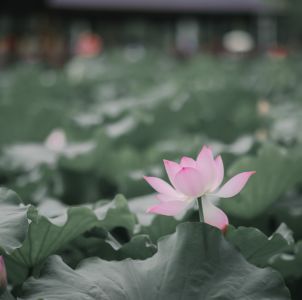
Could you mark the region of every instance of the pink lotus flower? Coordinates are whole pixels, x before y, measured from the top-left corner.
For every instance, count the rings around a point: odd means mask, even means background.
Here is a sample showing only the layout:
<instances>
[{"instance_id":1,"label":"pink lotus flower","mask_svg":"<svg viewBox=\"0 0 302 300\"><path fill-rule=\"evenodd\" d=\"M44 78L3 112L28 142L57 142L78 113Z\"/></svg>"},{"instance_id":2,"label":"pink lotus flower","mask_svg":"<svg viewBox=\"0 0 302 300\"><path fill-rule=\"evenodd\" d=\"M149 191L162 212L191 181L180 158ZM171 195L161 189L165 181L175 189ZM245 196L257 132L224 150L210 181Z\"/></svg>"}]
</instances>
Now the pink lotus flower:
<instances>
[{"instance_id":1,"label":"pink lotus flower","mask_svg":"<svg viewBox=\"0 0 302 300\"><path fill-rule=\"evenodd\" d=\"M210 200L204 196L212 195L222 198L227 198L232 197L239 193L246 184L251 175L255 173L255 171L239 173L233 177L223 185L221 186L224 176L224 168L221 156L217 156L214 160L212 150L204 145L196 160L189 157L183 157L179 164L175 162L164 160L165 168L172 186L160 178L154 177L143 177L158 193L155 197L161 202L158 204L149 208L147 212L169 216L173 216L178 214L196 198L203 197L202 202L204 218L205 222L222 230L225 230L228 224L228 219L224 212L212 204Z\"/></svg>"},{"instance_id":2,"label":"pink lotus flower","mask_svg":"<svg viewBox=\"0 0 302 300\"><path fill-rule=\"evenodd\" d=\"M4 260L2 256L0 256L0 290L5 290L7 286L7 277L5 265Z\"/></svg>"}]
</instances>

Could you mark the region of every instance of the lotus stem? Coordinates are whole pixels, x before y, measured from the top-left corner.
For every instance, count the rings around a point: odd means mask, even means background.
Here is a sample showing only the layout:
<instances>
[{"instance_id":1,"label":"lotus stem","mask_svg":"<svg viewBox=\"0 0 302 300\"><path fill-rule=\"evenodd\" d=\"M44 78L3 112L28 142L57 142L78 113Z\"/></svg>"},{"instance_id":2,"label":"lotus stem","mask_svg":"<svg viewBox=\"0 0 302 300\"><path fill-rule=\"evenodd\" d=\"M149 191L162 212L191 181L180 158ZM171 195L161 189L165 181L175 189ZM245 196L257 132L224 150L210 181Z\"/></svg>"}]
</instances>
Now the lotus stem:
<instances>
[{"instance_id":1,"label":"lotus stem","mask_svg":"<svg viewBox=\"0 0 302 300\"><path fill-rule=\"evenodd\" d=\"M202 197L198 198L197 199L199 214L199 218L200 222L204 222L204 217L202 203Z\"/></svg>"}]
</instances>

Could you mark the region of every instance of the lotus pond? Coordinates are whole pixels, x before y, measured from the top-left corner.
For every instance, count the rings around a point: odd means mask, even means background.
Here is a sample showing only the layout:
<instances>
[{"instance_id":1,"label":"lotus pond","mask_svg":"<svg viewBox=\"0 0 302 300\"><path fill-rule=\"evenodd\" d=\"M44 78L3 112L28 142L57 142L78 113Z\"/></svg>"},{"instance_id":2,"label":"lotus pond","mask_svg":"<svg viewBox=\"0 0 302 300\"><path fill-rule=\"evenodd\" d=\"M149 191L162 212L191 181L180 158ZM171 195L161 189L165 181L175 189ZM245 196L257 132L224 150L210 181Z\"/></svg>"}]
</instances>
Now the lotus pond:
<instances>
[{"instance_id":1,"label":"lotus pond","mask_svg":"<svg viewBox=\"0 0 302 300\"><path fill-rule=\"evenodd\" d=\"M298 58L277 59L261 58L246 60L234 60L223 58L197 57L189 61L177 61L170 57L150 51L138 60L127 52L117 51L99 58L73 59L62 69L51 69L40 64L30 65L18 64L0 73L0 299L48 300L71 299L75 300L94 299L130 300L167 299L212 299L281 300L302 298L302 89L301 83L302 63ZM203 145L208 145L214 156L221 155L224 167L224 183L240 172L256 171L233 193L224 186L213 196L218 184L219 170L209 179L211 167L193 169L191 157L195 160ZM183 199L149 180L155 177L161 178L172 184L181 195L187 195L186 204L180 211L169 203L168 210L154 209L157 203ZM208 195L215 213L208 213L204 202L204 222L200 222L195 197ZM190 173L189 177L178 176L178 163L169 169L163 160L180 162L181 157L186 157L179 165ZM223 212L223 226L217 225L216 211ZM152 186L161 196L156 198ZM212 181L211 185L204 185L205 180Z\"/></svg>"}]
</instances>

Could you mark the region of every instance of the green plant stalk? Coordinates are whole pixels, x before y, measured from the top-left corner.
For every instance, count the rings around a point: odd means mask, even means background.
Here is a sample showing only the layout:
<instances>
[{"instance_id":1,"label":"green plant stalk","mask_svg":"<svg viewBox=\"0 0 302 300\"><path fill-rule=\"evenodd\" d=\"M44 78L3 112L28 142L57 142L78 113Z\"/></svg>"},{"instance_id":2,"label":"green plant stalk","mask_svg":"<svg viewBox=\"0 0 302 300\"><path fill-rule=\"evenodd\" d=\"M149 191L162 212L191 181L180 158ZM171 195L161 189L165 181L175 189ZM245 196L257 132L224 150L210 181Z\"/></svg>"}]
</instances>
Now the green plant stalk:
<instances>
[{"instance_id":1,"label":"green plant stalk","mask_svg":"<svg viewBox=\"0 0 302 300\"><path fill-rule=\"evenodd\" d=\"M204 222L204 217L202 203L202 197L198 198L197 197L198 208L199 214L199 218L200 222Z\"/></svg>"}]
</instances>

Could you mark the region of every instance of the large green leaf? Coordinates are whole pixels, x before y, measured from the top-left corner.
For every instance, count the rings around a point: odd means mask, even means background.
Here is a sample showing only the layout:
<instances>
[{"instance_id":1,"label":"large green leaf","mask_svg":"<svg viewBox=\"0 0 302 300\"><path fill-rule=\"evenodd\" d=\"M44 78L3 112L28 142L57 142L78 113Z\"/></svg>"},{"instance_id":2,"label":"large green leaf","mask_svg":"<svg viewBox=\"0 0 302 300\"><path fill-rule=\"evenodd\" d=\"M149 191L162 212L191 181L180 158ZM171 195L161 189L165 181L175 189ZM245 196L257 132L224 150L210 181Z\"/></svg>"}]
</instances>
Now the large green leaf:
<instances>
[{"instance_id":1,"label":"large green leaf","mask_svg":"<svg viewBox=\"0 0 302 300\"><path fill-rule=\"evenodd\" d=\"M81 263L78 269L74 270L69 267L58 257L51 257L47 262L39 279L30 278L24 285L24 292L21 299L32 300L43 299L47 300L68 299L78 300L89 299L139 300L158 299L180 299L193 300L200 299L207 300L220 299L231 300L238 299L260 300L273 299L277 300L290 299L289 293L280 275L271 269L262 269L249 264L223 237L220 231L206 224L194 223L186 223L178 226L177 232L160 240L158 253L149 259L142 261L128 259L120 262L110 262L94 258L88 259Z\"/></svg>"},{"instance_id":2,"label":"large green leaf","mask_svg":"<svg viewBox=\"0 0 302 300\"><path fill-rule=\"evenodd\" d=\"M21 246L24 239L25 239L28 228L27 212L28 208L22 204L17 194L10 190L4 188L0 188L0 250L5 252L10 253Z\"/></svg>"},{"instance_id":3,"label":"large green leaf","mask_svg":"<svg viewBox=\"0 0 302 300\"><path fill-rule=\"evenodd\" d=\"M152 221L152 223L148 226L141 226L140 231L140 233L147 234L153 242L157 242L159 238L168 234L175 232L176 228L177 225L181 223L181 221L174 219L176 218L157 215Z\"/></svg>"},{"instance_id":4,"label":"large green leaf","mask_svg":"<svg viewBox=\"0 0 302 300\"><path fill-rule=\"evenodd\" d=\"M121 195L117 195L113 201L106 202L102 201L93 206L93 210L99 221L98 226L104 228L109 231L115 227L123 227L127 229L130 234L132 234L134 230L135 224L137 223L137 219L135 215L129 209L127 200Z\"/></svg>"},{"instance_id":5,"label":"large green leaf","mask_svg":"<svg viewBox=\"0 0 302 300\"><path fill-rule=\"evenodd\" d=\"M127 206L127 202L125 198L121 196L117 196L113 201L99 206L93 210L91 207L73 207L62 209L58 216L55 208L52 213L48 210L48 216L43 215L35 208L31 207L29 214L30 224L28 234L21 248L14 251L11 255L6 258L11 270L16 270L22 266L25 270L33 268L41 263L50 255L54 253L64 246L69 242L79 236L86 231L91 229L96 226L110 230L116 227L124 226L128 230L133 231L136 220L134 215L130 212ZM11 280L15 282L19 282L17 276L21 273L19 269L18 273L9 272ZM26 275L26 270L22 272Z\"/></svg>"},{"instance_id":6,"label":"large green leaf","mask_svg":"<svg viewBox=\"0 0 302 300\"><path fill-rule=\"evenodd\" d=\"M222 208L229 214L240 218L251 219L264 213L273 202L277 200L284 193L301 179L300 171L302 166L302 160L280 148L272 144L266 144L260 150L257 157L245 157L236 162L230 169L230 173L233 174L247 170L254 170L258 172L250 180L250 181L240 194L234 198L221 202Z\"/></svg>"},{"instance_id":7,"label":"large green leaf","mask_svg":"<svg viewBox=\"0 0 302 300\"><path fill-rule=\"evenodd\" d=\"M277 255L285 251L290 248L290 244L294 242L289 237L289 241L284 238L278 231L269 238L259 230L255 228L247 228L243 227L235 228L229 225L226 235L227 240L237 247L247 260L252 263L260 267L268 266L272 263L272 259ZM279 231L284 227L282 226Z\"/></svg>"},{"instance_id":8,"label":"large green leaf","mask_svg":"<svg viewBox=\"0 0 302 300\"><path fill-rule=\"evenodd\" d=\"M301 196L299 192L297 193L290 193L284 197L274 205L272 212L271 212L274 217L278 223L285 222L294 232L296 239L302 239L302 225L301 227L302 221L302 205Z\"/></svg>"},{"instance_id":9,"label":"large green leaf","mask_svg":"<svg viewBox=\"0 0 302 300\"><path fill-rule=\"evenodd\" d=\"M145 259L151 257L155 253L157 249L155 245L151 242L150 238L146 235L137 235L132 238L129 242L122 245L113 239L109 236L105 239L80 237L73 242L63 253L59 253L63 256L64 261L71 265L76 265L83 259L87 257L98 257L107 260L121 260L126 258L139 259Z\"/></svg>"},{"instance_id":10,"label":"large green leaf","mask_svg":"<svg viewBox=\"0 0 302 300\"><path fill-rule=\"evenodd\" d=\"M295 246L292 252L290 253L285 253L281 254L274 260L273 265L274 268L280 271L281 274L286 278L301 278L302 276L302 241L299 241Z\"/></svg>"}]
</instances>

